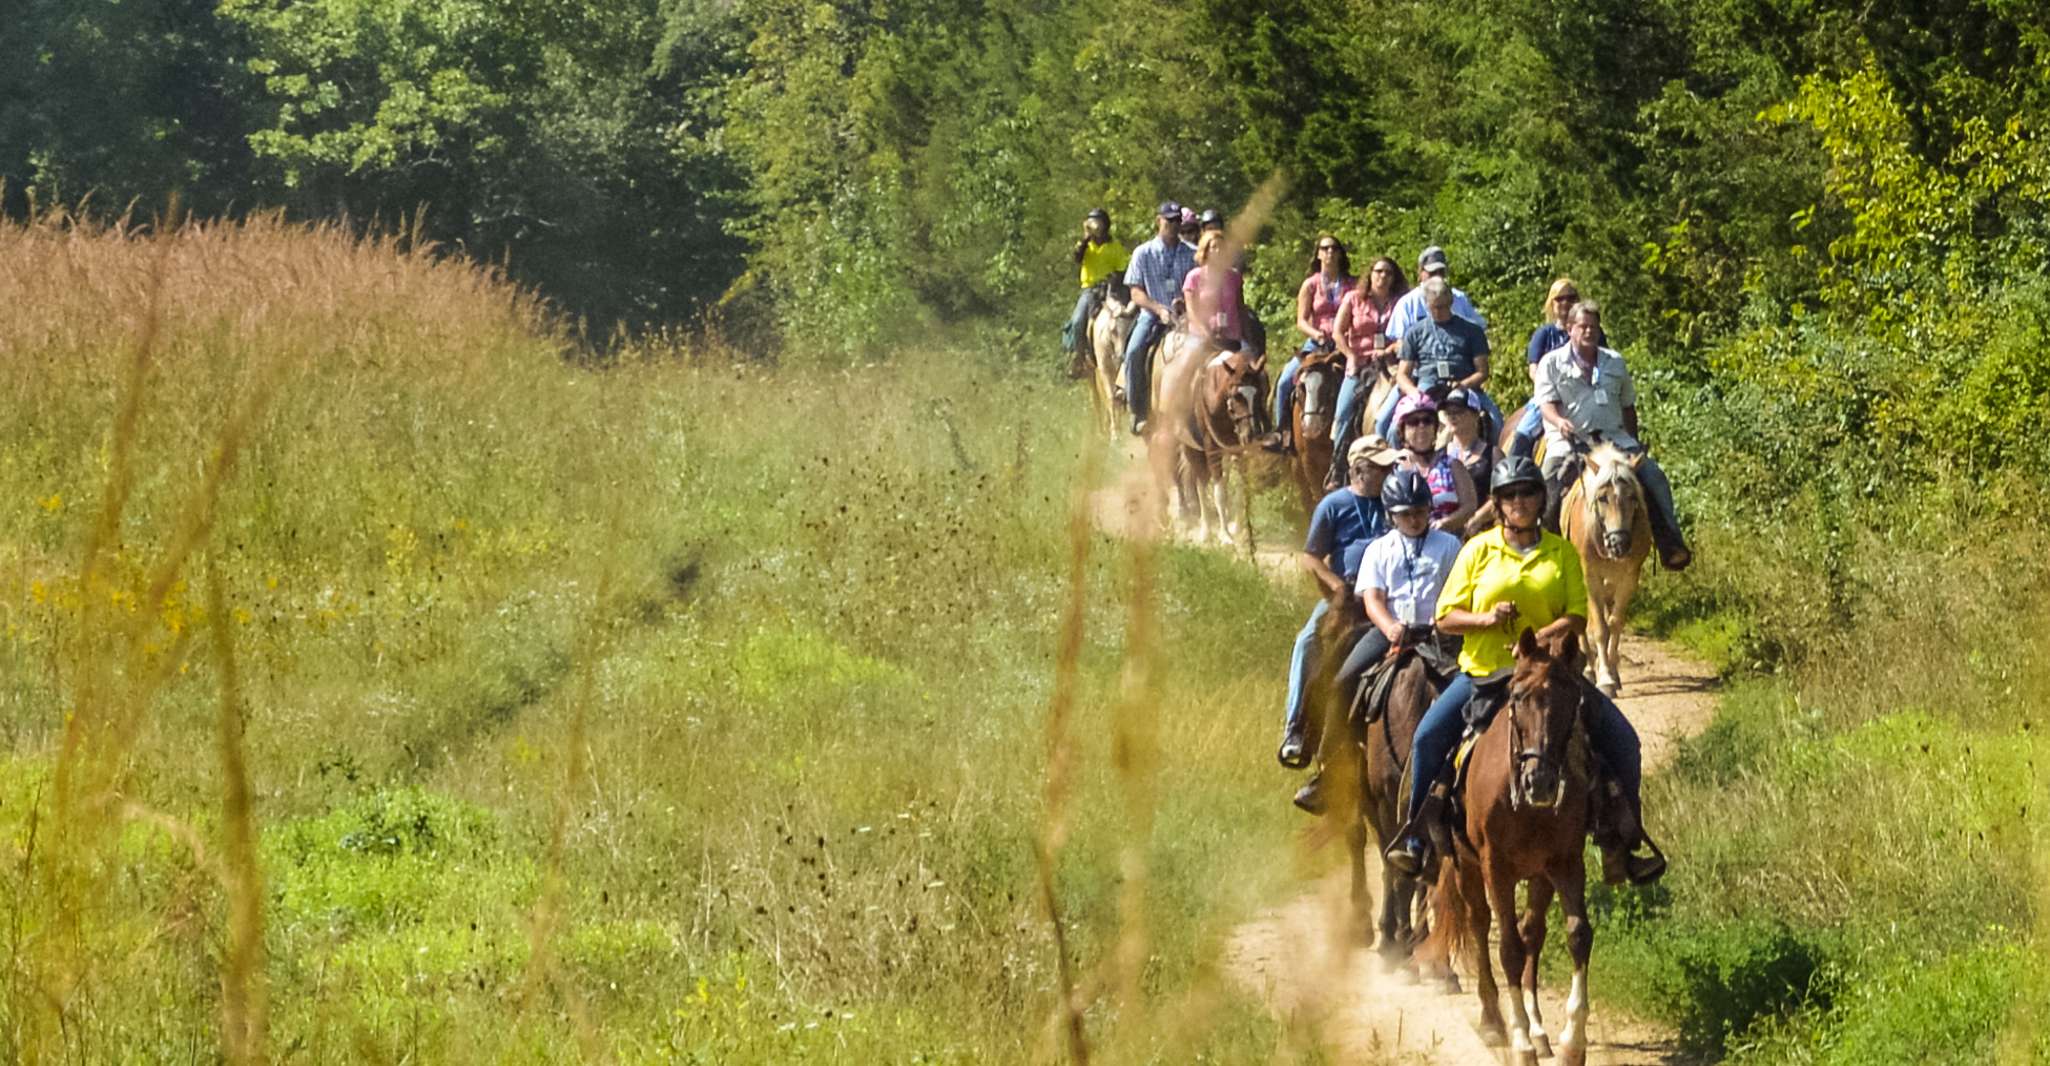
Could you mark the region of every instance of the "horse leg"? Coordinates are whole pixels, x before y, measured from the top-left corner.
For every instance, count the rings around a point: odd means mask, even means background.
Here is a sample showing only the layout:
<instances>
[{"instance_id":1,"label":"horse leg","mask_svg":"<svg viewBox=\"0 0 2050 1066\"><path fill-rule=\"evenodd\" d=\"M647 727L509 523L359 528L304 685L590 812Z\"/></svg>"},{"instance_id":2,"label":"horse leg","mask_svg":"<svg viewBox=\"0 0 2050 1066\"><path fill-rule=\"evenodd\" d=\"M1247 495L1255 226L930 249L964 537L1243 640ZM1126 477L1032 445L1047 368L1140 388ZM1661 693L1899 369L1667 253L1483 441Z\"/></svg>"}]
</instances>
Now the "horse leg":
<instances>
[{"instance_id":1,"label":"horse leg","mask_svg":"<svg viewBox=\"0 0 2050 1066\"><path fill-rule=\"evenodd\" d=\"M1626 574L1612 583L1609 609L1607 663L1608 677L1615 691L1620 691L1620 641L1628 608L1636 590L1637 573Z\"/></svg>"},{"instance_id":2,"label":"horse leg","mask_svg":"<svg viewBox=\"0 0 2050 1066\"><path fill-rule=\"evenodd\" d=\"M1519 933L1516 906L1516 879L1505 872L1490 868L1488 889L1489 905L1502 930L1499 947L1500 960L1505 977L1510 984L1510 1005L1509 1044L1515 1066L1537 1066L1537 1054L1529 1035L1529 1016L1520 988L1526 960L1524 941Z\"/></svg>"},{"instance_id":3,"label":"horse leg","mask_svg":"<svg viewBox=\"0 0 2050 1066\"><path fill-rule=\"evenodd\" d=\"M1229 509L1229 492L1230 472L1227 458L1220 457L1211 466L1210 502L1214 508L1217 519L1219 535L1222 542L1228 544L1236 543L1238 532Z\"/></svg>"},{"instance_id":4,"label":"horse leg","mask_svg":"<svg viewBox=\"0 0 2050 1066\"><path fill-rule=\"evenodd\" d=\"M1588 969L1594 933L1587 915L1585 895L1585 868L1578 850L1550 877L1557 888L1565 921L1565 932L1568 948L1573 961L1573 972L1568 1000L1565 1005L1567 1017L1560 1039L1559 1058L1561 1066L1584 1066L1587 1052L1587 1022L1589 1011Z\"/></svg>"},{"instance_id":5,"label":"horse leg","mask_svg":"<svg viewBox=\"0 0 2050 1066\"><path fill-rule=\"evenodd\" d=\"M1590 668L1599 689L1606 695L1614 696L1613 667L1608 660L1612 621L1610 584L1606 576L1591 576L1589 583L1590 605L1587 638L1590 655Z\"/></svg>"},{"instance_id":6,"label":"horse leg","mask_svg":"<svg viewBox=\"0 0 2050 1066\"><path fill-rule=\"evenodd\" d=\"M1463 870L1461 894L1467 910L1467 919L1477 963L1476 986L1481 1005L1478 1033L1484 1044L1492 1048L1502 1047L1508 1042L1505 1023L1501 1012L1499 992L1493 973L1494 965L1486 950L1493 915L1487 884L1478 868L1471 868L1470 872ZM1513 928L1513 923L1505 923L1505 928Z\"/></svg>"},{"instance_id":7,"label":"horse leg","mask_svg":"<svg viewBox=\"0 0 2050 1066\"><path fill-rule=\"evenodd\" d=\"M1524 945L1526 957L1521 979L1522 991L1530 1021L1530 1040L1539 1057L1551 1057L1552 1049L1544 1028L1541 1005L1538 997L1540 955L1547 936L1547 913L1555 892L1549 878L1539 877L1530 882L1527 905L1519 932Z\"/></svg>"}]
</instances>

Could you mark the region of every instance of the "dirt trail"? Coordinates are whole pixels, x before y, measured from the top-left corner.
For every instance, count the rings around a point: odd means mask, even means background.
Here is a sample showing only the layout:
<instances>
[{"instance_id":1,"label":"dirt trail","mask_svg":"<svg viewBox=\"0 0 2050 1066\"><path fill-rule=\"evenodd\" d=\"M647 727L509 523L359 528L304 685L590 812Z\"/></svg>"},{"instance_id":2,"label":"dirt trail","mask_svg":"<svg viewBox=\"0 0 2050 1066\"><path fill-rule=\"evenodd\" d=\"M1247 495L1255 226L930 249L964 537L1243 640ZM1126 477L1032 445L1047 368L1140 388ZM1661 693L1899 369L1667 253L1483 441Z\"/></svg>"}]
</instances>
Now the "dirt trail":
<instances>
[{"instance_id":1,"label":"dirt trail","mask_svg":"<svg viewBox=\"0 0 2050 1066\"><path fill-rule=\"evenodd\" d=\"M1352 925L1343 868L1293 898L1256 915L1233 933L1225 961L1233 978L1258 993L1297 1033L1311 1032L1335 1062L1460 1065L1503 1062L1502 1053L1486 1048L1472 1028L1479 1013L1469 974L1462 977L1466 990L1454 995L1385 972ZM1624 687L1618 703L1640 733L1647 773L1668 763L1680 739L1701 731L1713 717L1717 680L1713 669L1667 644L1627 634L1622 645ZM1593 992L1588 1062L1597 1066L1642 1066L1680 1061L1672 1033L1606 1009L1598 984ZM1121 536L1155 536L1146 469L1134 453L1112 482L1091 499L1098 526ZM1290 545L1260 543L1250 555L1252 562L1278 581L1302 583ZM1555 1038L1565 1018L1563 987L1541 997L1547 1032ZM1288 779L1276 777L1276 802L1283 802ZM1260 530L1262 541L1279 538L1281 531Z\"/></svg>"}]
</instances>

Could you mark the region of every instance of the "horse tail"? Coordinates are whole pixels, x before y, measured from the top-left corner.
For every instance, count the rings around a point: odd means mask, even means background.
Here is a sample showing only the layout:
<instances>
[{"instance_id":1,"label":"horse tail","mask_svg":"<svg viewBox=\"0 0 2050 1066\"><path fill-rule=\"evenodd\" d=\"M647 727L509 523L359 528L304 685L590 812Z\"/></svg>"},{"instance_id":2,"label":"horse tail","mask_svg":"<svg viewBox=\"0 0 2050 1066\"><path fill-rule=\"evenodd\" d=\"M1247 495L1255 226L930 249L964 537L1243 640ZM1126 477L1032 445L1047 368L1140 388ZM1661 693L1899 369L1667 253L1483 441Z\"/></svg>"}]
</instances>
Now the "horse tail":
<instances>
[{"instance_id":1,"label":"horse tail","mask_svg":"<svg viewBox=\"0 0 2050 1066\"><path fill-rule=\"evenodd\" d=\"M1431 895L1430 930L1424 945L1417 950L1420 961L1443 961L1449 968L1455 959L1472 965L1478 958L1479 947L1475 942L1469 922L1470 907L1463 888L1461 872L1450 859L1442 862Z\"/></svg>"}]
</instances>

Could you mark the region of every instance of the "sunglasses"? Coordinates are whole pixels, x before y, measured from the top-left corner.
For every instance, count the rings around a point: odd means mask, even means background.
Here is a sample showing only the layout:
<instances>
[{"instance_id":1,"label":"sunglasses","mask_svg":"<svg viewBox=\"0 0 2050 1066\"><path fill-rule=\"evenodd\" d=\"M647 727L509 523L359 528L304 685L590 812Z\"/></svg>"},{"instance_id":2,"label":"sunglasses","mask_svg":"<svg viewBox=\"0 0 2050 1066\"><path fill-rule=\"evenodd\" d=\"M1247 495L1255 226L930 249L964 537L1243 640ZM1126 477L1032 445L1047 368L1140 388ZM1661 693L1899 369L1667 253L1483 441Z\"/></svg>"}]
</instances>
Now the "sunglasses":
<instances>
[{"instance_id":1,"label":"sunglasses","mask_svg":"<svg viewBox=\"0 0 2050 1066\"><path fill-rule=\"evenodd\" d=\"M1579 300L1578 294L1567 293L1554 297L1554 302L1562 302L1573 303Z\"/></svg>"},{"instance_id":2,"label":"sunglasses","mask_svg":"<svg viewBox=\"0 0 2050 1066\"><path fill-rule=\"evenodd\" d=\"M1502 500L1520 500L1540 498L1545 494L1542 489L1529 486L1516 486L1499 490L1493 495Z\"/></svg>"},{"instance_id":3,"label":"sunglasses","mask_svg":"<svg viewBox=\"0 0 2050 1066\"><path fill-rule=\"evenodd\" d=\"M1323 244L1318 246L1317 251L1333 251L1337 250L1338 246L1334 244Z\"/></svg>"}]
</instances>

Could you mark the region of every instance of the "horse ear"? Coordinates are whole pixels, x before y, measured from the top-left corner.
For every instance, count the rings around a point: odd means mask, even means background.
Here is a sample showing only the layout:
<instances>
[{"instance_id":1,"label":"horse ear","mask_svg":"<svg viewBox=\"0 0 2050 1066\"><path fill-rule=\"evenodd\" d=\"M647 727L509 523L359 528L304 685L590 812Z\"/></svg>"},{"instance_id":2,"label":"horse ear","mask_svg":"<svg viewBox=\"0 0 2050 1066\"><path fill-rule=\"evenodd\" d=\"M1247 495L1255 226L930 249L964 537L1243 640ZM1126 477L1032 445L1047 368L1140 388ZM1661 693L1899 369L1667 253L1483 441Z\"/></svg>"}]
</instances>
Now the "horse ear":
<instances>
[{"instance_id":1,"label":"horse ear","mask_svg":"<svg viewBox=\"0 0 2050 1066\"><path fill-rule=\"evenodd\" d=\"M1515 649L1517 659L1522 660L1532 660L1542 655L1542 649L1533 630L1526 627L1519 638Z\"/></svg>"},{"instance_id":2,"label":"horse ear","mask_svg":"<svg viewBox=\"0 0 2050 1066\"><path fill-rule=\"evenodd\" d=\"M1549 641L1548 653L1557 665L1571 672L1577 673L1582 667L1582 643L1577 635L1569 631L1562 631L1555 634Z\"/></svg>"},{"instance_id":3,"label":"horse ear","mask_svg":"<svg viewBox=\"0 0 2050 1066\"><path fill-rule=\"evenodd\" d=\"M1645 451L1637 451L1629 455L1628 460L1630 467L1634 470L1638 469L1649 453Z\"/></svg>"}]
</instances>

